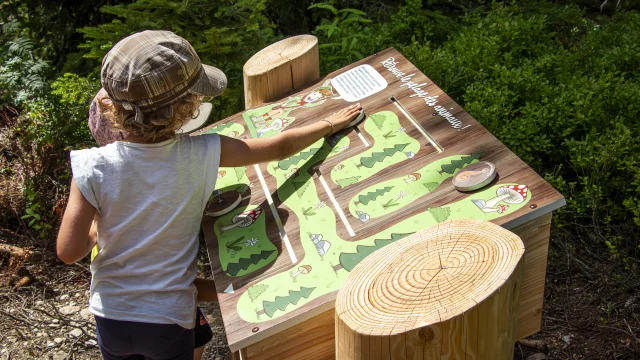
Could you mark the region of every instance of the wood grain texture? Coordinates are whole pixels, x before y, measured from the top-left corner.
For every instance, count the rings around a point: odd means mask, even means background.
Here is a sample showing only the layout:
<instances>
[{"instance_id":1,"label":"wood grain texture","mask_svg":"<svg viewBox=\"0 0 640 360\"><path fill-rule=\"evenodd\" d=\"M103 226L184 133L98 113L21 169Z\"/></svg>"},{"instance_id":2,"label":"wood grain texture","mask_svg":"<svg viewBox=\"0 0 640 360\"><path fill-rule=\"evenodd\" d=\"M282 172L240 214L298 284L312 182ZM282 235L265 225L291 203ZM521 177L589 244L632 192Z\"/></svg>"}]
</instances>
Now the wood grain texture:
<instances>
[{"instance_id":1,"label":"wood grain texture","mask_svg":"<svg viewBox=\"0 0 640 360\"><path fill-rule=\"evenodd\" d=\"M489 222L467 219L445 222L402 239L369 256L353 269L338 294L336 301L336 343L354 342L355 347L337 347L336 360L370 359L372 350L368 345L374 340L389 338L390 359L422 359L427 360L466 359L468 340L471 355L481 359L512 360L523 270L524 245L517 235ZM433 348L425 358L425 346L435 338L433 327L438 328L440 346Z\"/></svg>"},{"instance_id":2,"label":"wood grain texture","mask_svg":"<svg viewBox=\"0 0 640 360\"><path fill-rule=\"evenodd\" d=\"M303 95L340 74L361 64L370 64L388 83L386 90L359 101L368 114L384 111L393 111L409 136L419 141L421 145L420 151L410 160L402 161L382 169L370 178L342 189L330 179L331 169L341 162L370 150L376 141L359 125L357 130L345 130L341 135L348 137L351 145L348 149L311 167L310 172L320 200L330 206L329 196L320 183L318 174L322 174L339 206L354 230L356 236L350 236L345 225L339 220L335 227L340 238L347 241L357 241L373 236L405 219L424 212L428 208L443 206L474 197L481 190L464 193L455 190L450 179L445 180L432 192L413 200L411 204L365 223L358 221L349 213L349 199L373 184L414 173L426 165L452 155L482 153L480 160L494 162L498 174L491 186L498 183L527 184L531 195L528 206L507 213L491 221L521 235L526 247L523 286L517 334L519 338L537 331L540 325L548 242L548 227L536 225L529 232L523 223L530 224L539 217L547 215L564 204L564 198L538 175L477 122L431 81L394 49L387 49L328 75L312 86L291 96ZM299 324L307 324L310 319L333 309L337 290L314 298L305 305L271 320L254 323L243 320L238 313L238 299L253 285L270 276L296 269L305 258L302 242L308 241L308 234L301 233L300 220L294 211L288 207L280 197L276 180L267 169L268 164L262 164L257 168L249 167L246 174L254 185L244 198L243 203L262 207L267 215L267 237L278 250L278 258L267 266L253 273L238 277L227 276L220 263L218 243L214 230L214 219L204 217L203 228L230 348L236 350L267 341L277 340L279 334ZM381 64L390 57L395 58L403 72L416 75L411 79L417 83L427 83L423 90L437 97L438 103L466 127L458 131L420 97L410 97L415 94ZM315 121L347 105L344 100L330 99L320 106L295 110L295 120L289 127L294 128ZM389 96L394 96L417 122L437 140L444 150L439 154L407 117L403 115L391 101ZM272 213L275 208L293 252L289 252ZM219 122L233 122L247 127L241 113ZM194 135L203 134L219 124L215 124L199 131ZM481 217L483 212L469 213L469 217ZM266 187L262 187L257 171L263 177ZM381 355L390 347L381 345ZM234 288L232 293L224 292L230 285ZM368 346L377 346L377 342L370 342ZM260 330L256 332L251 331L256 325ZM426 346L423 353L428 353Z\"/></svg>"},{"instance_id":3,"label":"wood grain texture","mask_svg":"<svg viewBox=\"0 0 640 360\"><path fill-rule=\"evenodd\" d=\"M250 108L266 102L277 100L311 83L319 78L319 62L318 41L316 37L311 35L301 35L284 39L265 48L249 59L243 68L245 103L245 108Z\"/></svg>"}]
</instances>

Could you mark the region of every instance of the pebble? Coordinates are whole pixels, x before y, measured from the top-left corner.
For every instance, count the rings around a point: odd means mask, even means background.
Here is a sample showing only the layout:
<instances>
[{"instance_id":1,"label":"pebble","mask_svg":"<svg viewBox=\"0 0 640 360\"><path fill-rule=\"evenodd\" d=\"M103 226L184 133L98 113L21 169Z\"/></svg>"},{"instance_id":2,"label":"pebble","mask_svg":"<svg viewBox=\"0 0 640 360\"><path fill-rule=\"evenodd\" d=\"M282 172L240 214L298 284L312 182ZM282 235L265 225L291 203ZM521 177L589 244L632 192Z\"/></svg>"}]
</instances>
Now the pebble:
<instances>
[{"instance_id":1,"label":"pebble","mask_svg":"<svg viewBox=\"0 0 640 360\"><path fill-rule=\"evenodd\" d=\"M69 333L70 336L75 338L80 337L83 333L81 329L76 328L70 332Z\"/></svg>"},{"instance_id":2,"label":"pebble","mask_svg":"<svg viewBox=\"0 0 640 360\"><path fill-rule=\"evenodd\" d=\"M52 322L57 324L57 322L58 324L60 320L58 319L53 319Z\"/></svg>"},{"instance_id":3,"label":"pebble","mask_svg":"<svg viewBox=\"0 0 640 360\"><path fill-rule=\"evenodd\" d=\"M75 293L74 296L76 298L78 298L80 295L80 293Z\"/></svg>"},{"instance_id":4,"label":"pebble","mask_svg":"<svg viewBox=\"0 0 640 360\"><path fill-rule=\"evenodd\" d=\"M41 301L36 301L36 303L34 304L39 305L43 305L44 303L44 302L40 300Z\"/></svg>"},{"instance_id":5,"label":"pebble","mask_svg":"<svg viewBox=\"0 0 640 360\"><path fill-rule=\"evenodd\" d=\"M51 342L51 341L47 343L47 347L55 347L58 345L54 342Z\"/></svg>"},{"instance_id":6,"label":"pebble","mask_svg":"<svg viewBox=\"0 0 640 360\"><path fill-rule=\"evenodd\" d=\"M69 305L72 306L76 305L76 302L75 301L71 301L70 300Z\"/></svg>"},{"instance_id":7,"label":"pebble","mask_svg":"<svg viewBox=\"0 0 640 360\"><path fill-rule=\"evenodd\" d=\"M63 342L64 340L64 338L59 337L55 337L53 341L57 344L59 344Z\"/></svg>"},{"instance_id":8,"label":"pebble","mask_svg":"<svg viewBox=\"0 0 640 360\"><path fill-rule=\"evenodd\" d=\"M61 351L53 355L53 360L65 360L67 358L67 354L65 352Z\"/></svg>"},{"instance_id":9,"label":"pebble","mask_svg":"<svg viewBox=\"0 0 640 360\"><path fill-rule=\"evenodd\" d=\"M69 297L69 295L67 294L65 294L61 296L60 295L59 300L63 301L68 299Z\"/></svg>"},{"instance_id":10,"label":"pebble","mask_svg":"<svg viewBox=\"0 0 640 360\"><path fill-rule=\"evenodd\" d=\"M89 310L88 308L85 308L81 310L80 315L84 320L89 321L93 316L93 315Z\"/></svg>"},{"instance_id":11,"label":"pebble","mask_svg":"<svg viewBox=\"0 0 640 360\"><path fill-rule=\"evenodd\" d=\"M68 306L60 307L59 312L64 315L68 315L76 313L81 310L79 306L70 305Z\"/></svg>"},{"instance_id":12,"label":"pebble","mask_svg":"<svg viewBox=\"0 0 640 360\"><path fill-rule=\"evenodd\" d=\"M95 347L97 346L97 342L95 340L91 339L92 340L85 341L85 346L90 347Z\"/></svg>"}]
</instances>

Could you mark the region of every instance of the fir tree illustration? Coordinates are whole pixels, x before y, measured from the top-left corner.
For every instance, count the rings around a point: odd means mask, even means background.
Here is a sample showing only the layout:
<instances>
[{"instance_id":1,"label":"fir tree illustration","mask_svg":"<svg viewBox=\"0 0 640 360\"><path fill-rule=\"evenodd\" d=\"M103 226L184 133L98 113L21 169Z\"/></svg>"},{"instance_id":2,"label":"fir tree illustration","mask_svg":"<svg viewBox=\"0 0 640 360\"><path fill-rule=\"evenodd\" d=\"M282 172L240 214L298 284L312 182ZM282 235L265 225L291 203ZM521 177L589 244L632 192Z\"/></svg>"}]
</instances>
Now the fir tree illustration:
<instances>
[{"instance_id":1,"label":"fir tree illustration","mask_svg":"<svg viewBox=\"0 0 640 360\"><path fill-rule=\"evenodd\" d=\"M333 266L334 271L344 269L350 272L353 268L367 256L379 249L387 245L405 237L414 233L403 233L399 234L393 233L390 239L376 239L373 245L368 246L358 245L355 253L348 253L344 252L339 255L339 263Z\"/></svg>"},{"instance_id":2,"label":"fir tree illustration","mask_svg":"<svg viewBox=\"0 0 640 360\"><path fill-rule=\"evenodd\" d=\"M458 170L462 168L466 165L471 164L475 160L479 159L482 153L477 153L470 155L466 156L462 156L461 159L456 160L452 160L450 163L441 165L441 170L438 172L441 174L446 173L450 174L454 174Z\"/></svg>"},{"instance_id":3,"label":"fir tree illustration","mask_svg":"<svg viewBox=\"0 0 640 360\"><path fill-rule=\"evenodd\" d=\"M441 184L437 182L426 182L428 183L423 183L423 184L427 189L430 192L432 192Z\"/></svg>"},{"instance_id":4,"label":"fir tree illustration","mask_svg":"<svg viewBox=\"0 0 640 360\"><path fill-rule=\"evenodd\" d=\"M308 159L320 150L320 147L316 148L312 148L308 150L304 150L301 152L287 159L282 160L278 162L278 167L283 170L287 170L290 167L300 162L300 161Z\"/></svg>"},{"instance_id":5,"label":"fir tree illustration","mask_svg":"<svg viewBox=\"0 0 640 360\"><path fill-rule=\"evenodd\" d=\"M387 157L391 157L396 153L401 152L409 144L407 143L403 144L398 144L393 147L383 149L383 151L379 152L374 152L369 156L360 158L360 163L356 166L359 167L364 166L368 168L372 168L377 162L381 162Z\"/></svg>"},{"instance_id":6,"label":"fir tree illustration","mask_svg":"<svg viewBox=\"0 0 640 360\"><path fill-rule=\"evenodd\" d=\"M273 301L263 301L263 309L258 311L257 314L258 316L266 314L269 317L273 317L273 315L277 310L284 311L290 304L295 305L303 298L308 299L311 293L316 289L315 287L311 288L301 287L299 291L289 290L289 295L282 297L277 295Z\"/></svg>"},{"instance_id":7,"label":"fir tree illustration","mask_svg":"<svg viewBox=\"0 0 640 360\"><path fill-rule=\"evenodd\" d=\"M292 181L291 183L294 187L299 198L300 197L301 198L306 190L310 184L310 181L298 182L300 181Z\"/></svg>"},{"instance_id":8,"label":"fir tree illustration","mask_svg":"<svg viewBox=\"0 0 640 360\"><path fill-rule=\"evenodd\" d=\"M267 290L269 286L265 284L257 284L252 286L248 289L248 293L249 297L251 300L253 302Z\"/></svg>"},{"instance_id":9,"label":"fir tree illustration","mask_svg":"<svg viewBox=\"0 0 640 360\"><path fill-rule=\"evenodd\" d=\"M376 189L377 190L371 192L367 192L366 194L359 195L358 200L354 202L357 205L361 203L366 206L370 202L375 200L380 196L392 190L394 186L389 186L391 187L387 187Z\"/></svg>"},{"instance_id":10,"label":"fir tree illustration","mask_svg":"<svg viewBox=\"0 0 640 360\"><path fill-rule=\"evenodd\" d=\"M351 177L345 178L337 180L336 183L342 188L344 188L348 186L357 182L361 176L353 176Z\"/></svg>"},{"instance_id":11,"label":"fir tree illustration","mask_svg":"<svg viewBox=\"0 0 640 360\"><path fill-rule=\"evenodd\" d=\"M379 130L382 130L383 124L386 119L386 117L378 114L375 114L369 117L369 118Z\"/></svg>"},{"instance_id":12,"label":"fir tree illustration","mask_svg":"<svg viewBox=\"0 0 640 360\"><path fill-rule=\"evenodd\" d=\"M245 174L247 168L245 167L238 167L234 168L234 169L237 180L238 181L240 181L243 177Z\"/></svg>"},{"instance_id":13,"label":"fir tree illustration","mask_svg":"<svg viewBox=\"0 0 640 360\"><path fill-rule=\"evenodd\" d=\"M259 253L255 253L247 257L240 258L238 262L230 262L227 266L226 273L231 276L236 276L239 272L243 270L247 270L252 264L255 265L264 260L268 259L276 250L264 250Z\"/></svg>"},{"instance_id":14,"label":"fir tree illustration","mask_svg":"<svg viewBox=\"0 0 640 360\"><path fill-rule=\"evenodd\" d=\"M452 210L448 207L440 207L438 208L429 208L428 210L435 220L439 223L448 219Z\"/></svg>"}]
</instances>

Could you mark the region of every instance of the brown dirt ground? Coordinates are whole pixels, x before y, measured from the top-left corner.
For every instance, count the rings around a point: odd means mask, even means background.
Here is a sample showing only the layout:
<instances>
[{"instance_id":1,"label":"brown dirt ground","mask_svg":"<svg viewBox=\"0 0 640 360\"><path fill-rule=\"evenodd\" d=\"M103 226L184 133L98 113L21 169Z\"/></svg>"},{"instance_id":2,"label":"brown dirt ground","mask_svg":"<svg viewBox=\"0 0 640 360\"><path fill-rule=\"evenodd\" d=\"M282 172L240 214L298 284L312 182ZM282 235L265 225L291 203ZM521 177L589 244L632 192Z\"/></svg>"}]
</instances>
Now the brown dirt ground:
<instances>
[{"instance_id":1,"label":"brown dirt ground","mask_svg":"<svg viewBox=\"0 0 640 360\"><path fill-rule=\"evenodd\" d=\"M536 353L538 359L640 359L640 276L637 259L612 254L602 242L591 239L594 235L582 229L579 236L553 231L548 267L542 331L515 345L515 360L531 360ZM95 345L95 328L92 317L82 311L87 305L90 276L87 261L72 266L64 265L49 251L44 262L32 266L0 254L0 360L17 359L93 359L101 357ZM214 338L206 347L204 358L216 360L230 359L218 306L214 303L201 304L212 326ZM7 233L0 231L0 243L38 247L35 241L19 240ZM199 263L201 274L209 278L210 270L203 243L201 244ZM29 285L15 288L15 284L26 275L34 280ZM70 334L75 328L78 336Z\"/></svg>"}]
</instances>

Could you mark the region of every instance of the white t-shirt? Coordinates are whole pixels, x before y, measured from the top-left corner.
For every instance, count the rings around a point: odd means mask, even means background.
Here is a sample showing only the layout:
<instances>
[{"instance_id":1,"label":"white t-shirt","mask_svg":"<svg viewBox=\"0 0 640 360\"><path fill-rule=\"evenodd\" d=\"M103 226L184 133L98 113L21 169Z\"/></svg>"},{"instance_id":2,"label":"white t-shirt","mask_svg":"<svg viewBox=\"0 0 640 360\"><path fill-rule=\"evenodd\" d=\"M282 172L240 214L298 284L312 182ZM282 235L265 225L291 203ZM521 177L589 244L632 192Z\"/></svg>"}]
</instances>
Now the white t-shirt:
<instances>
[{"instance_id":1,"label":"white t-shirt","mask_svg":"<svg viewBox=\"0 0 640 360\"><path fill-rule=\"evenodd\" d=\"M85 198L98 210L97 221L99 253L91 264L92 278L90 296L90 310L93 314L110 319L152 323L174 323L186 328L193 328L195 324L196 291L193 282L197 274L198 233L204 209L215 185L219 165L220 139L218 135L208 134L199 136L184 136L154 144L139 144L119 141L103 147L71 152L71 163L74 179Z\"/></svg>"}]
</instances>

